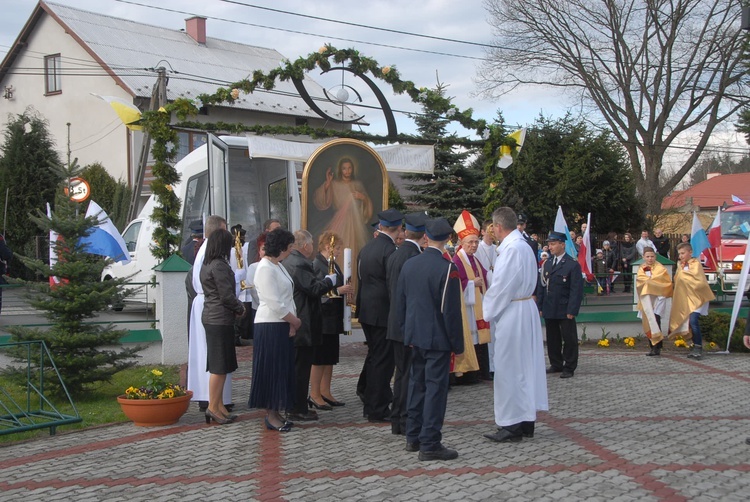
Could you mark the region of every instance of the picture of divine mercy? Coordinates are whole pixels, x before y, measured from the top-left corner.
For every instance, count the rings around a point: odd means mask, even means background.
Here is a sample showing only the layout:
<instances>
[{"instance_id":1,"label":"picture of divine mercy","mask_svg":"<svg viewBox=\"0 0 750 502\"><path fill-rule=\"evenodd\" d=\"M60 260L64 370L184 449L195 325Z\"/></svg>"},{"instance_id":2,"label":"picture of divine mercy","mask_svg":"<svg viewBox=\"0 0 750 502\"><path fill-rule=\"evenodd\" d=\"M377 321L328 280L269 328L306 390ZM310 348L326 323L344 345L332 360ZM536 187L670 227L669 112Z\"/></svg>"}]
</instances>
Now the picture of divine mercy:
<instances>
[{"instance_id":1,"label":"picture of divine mercy","mask_svg":"<svg viewBox=\"0 0 750 502\"><path fill-rule=\"evenodd\" d=\"M353 256L357 256L358 252L369 239L367 225L373 214L373 204L362 182L357 179L357 164L353 158L345 156L338 160L335 170L329 167L325 174L325 180L315 191L313 195L313 203L320 212L331 208L335 211L325 230L329 230L341 236L345 247L352 248Z\"/></svg>"}]
</instances>

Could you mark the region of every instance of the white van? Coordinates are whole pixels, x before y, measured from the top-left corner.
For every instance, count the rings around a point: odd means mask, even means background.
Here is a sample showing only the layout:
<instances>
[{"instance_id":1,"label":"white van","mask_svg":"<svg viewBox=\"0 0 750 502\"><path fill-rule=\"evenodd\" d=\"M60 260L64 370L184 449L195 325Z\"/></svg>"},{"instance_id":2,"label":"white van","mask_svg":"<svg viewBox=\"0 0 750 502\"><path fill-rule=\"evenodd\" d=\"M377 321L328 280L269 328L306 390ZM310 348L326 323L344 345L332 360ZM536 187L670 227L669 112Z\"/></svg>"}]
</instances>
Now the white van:
<instances>
[{"instance_id":1,"label":"white van","mask_svg":"<svg viewBox=\"0 0 750 502\"><path fill-rule=\"evenodd\" d=\"M300 228L301 217L298 180L303 168L303 163L298 161L249 157L247 137L222 136L218 137L208 134L207 144L196 149L174 166L182 180L173 187L180 200L180 216L182 222L180 248L190 239L190 223L212 214L223 216L232 225L241 224L247 231L247 241L253 243L262 230L263 223L270 218L278 219L285 228ZM131 221L122 234L130 254L131 262L111 264L103 271L102 280L131 277L129 281L135 283L146 283L152 280L152 269L159 263L149 249L153 243L152 236L155 225L150 217L156 204L153 194L137 217ZM137 301L143 301L144 295L138 294L133 298Z\"/></svg>"}]
</instances>

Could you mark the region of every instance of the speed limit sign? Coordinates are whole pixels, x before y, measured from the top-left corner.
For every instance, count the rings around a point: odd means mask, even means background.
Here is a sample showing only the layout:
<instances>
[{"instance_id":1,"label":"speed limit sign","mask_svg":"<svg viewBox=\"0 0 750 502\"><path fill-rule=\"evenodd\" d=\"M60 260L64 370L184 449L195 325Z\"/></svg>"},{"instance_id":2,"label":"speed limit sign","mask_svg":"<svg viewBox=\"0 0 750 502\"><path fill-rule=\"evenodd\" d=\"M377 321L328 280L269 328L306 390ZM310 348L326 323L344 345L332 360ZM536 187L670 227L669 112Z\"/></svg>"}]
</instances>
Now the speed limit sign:
<instances>
[{"instance_id":1,"label":"speed limit sign","mask_svg":"<svg viewBox=\"0 0 750 502\"><path fill-rule=\"evenodd\" d=\"M83 178L75 177L69 180L69 189L67 186L64 191L65 195L70 197L70 200L74 202L82 202L88 199L90 195L90 186Z\"/></svg>"}]
</instances>

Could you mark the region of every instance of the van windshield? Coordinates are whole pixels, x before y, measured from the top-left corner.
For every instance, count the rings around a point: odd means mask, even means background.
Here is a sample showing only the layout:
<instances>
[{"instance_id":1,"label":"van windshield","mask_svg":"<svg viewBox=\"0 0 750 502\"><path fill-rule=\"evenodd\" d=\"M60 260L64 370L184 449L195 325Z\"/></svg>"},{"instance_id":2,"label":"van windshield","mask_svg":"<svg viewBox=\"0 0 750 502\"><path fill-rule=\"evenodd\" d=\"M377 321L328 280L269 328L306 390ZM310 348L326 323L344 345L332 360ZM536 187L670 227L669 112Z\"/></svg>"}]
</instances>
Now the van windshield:
<instances>
[{"instance_id":1,"label":"van windshield","mask_svg":"<svg viewBox=\"0 0 750 502\"><path fill-rule=\"evenodd\" d=\"M721 218L722 238L747 239L750 232L750 211L726 211L722 213Z\"/></svg>"}]
</instances>

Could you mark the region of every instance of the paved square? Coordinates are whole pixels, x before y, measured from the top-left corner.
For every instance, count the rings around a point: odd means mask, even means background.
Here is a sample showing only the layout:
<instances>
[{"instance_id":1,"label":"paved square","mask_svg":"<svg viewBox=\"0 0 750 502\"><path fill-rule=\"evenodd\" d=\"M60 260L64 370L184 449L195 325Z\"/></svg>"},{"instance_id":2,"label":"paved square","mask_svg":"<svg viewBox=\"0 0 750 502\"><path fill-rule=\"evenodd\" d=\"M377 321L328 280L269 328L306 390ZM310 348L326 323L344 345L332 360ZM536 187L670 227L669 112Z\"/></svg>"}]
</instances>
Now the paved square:
<instances>
[{"instance_id":1,"label":"paved square","mask_svg":"<svg viewBox=\"0 0 750 502\"><path fill-rule=\"evenodd\" d=\"M404 437L391 435L389 425L369 424L354 391L366 348L360 343L342 344L342 362L335 368L334 395L348 405L320 413L320 422L298 425L287 435L264 429L262 411L245 409L250 383L252 347L239 348L240 368L234 378L234 399L242 418L228 426L207 425L194 405L175 427L142 428L126 424L68 433L61 427L56 436L0 447L0 499L4 501L220 501L233 500L346 501L350 500L425 501L446 500L477 501L600 500L609 502L635 500L687 500L750 501L750 448L744 441L750 434L750 358L746 355L708 355L700 363L672 353L655 359L632 350L583 348L575 379L563 380L552 376L548 381L551 411L540 416L534 438L515 444L494 444L481 436L493 430L491 383L455 387L450 391L443 443L460 451L458 459L448 462L419 462L417 454L404 451Z\"/></svg>"}]
</instances>

